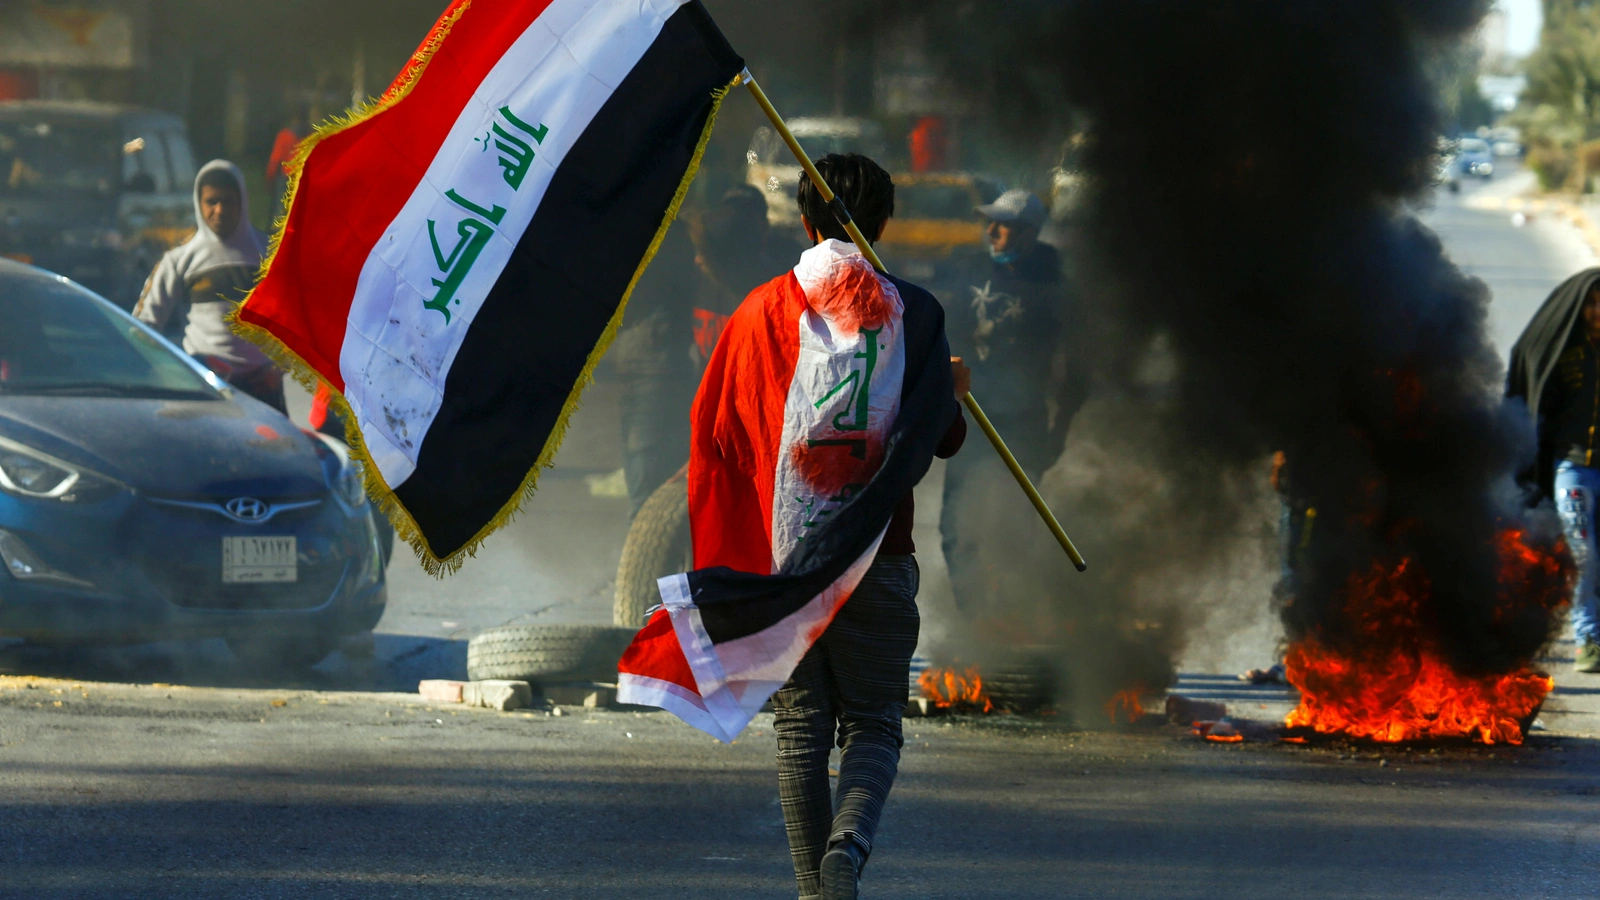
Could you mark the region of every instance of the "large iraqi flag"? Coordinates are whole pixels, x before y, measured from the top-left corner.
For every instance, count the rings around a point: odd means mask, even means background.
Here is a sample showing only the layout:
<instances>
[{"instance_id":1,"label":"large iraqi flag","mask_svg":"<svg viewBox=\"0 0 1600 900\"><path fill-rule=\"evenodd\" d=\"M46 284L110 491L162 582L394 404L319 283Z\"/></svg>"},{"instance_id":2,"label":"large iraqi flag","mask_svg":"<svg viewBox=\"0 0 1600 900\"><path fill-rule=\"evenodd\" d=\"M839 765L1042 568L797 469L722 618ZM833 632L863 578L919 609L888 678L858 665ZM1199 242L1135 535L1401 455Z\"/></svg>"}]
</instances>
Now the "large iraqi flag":
<instances>
[{"instance_id":1,"label":"large iraqi flag","mask_svg":"<svg viewBox=\"0 0 1600 900\"><path fill-rule=\"evenodd\" d=\"M690 526L696 570L659 579L662 603L619 662L619 701L662 707L720 740L731 741L787 679L866 574L898 505L927 472L938 445L960 412L954 397L942 307L926 290L876 272L853 246L830 239L803 254L795 270L752 292L730 319L710 359L692 411L693 436L688 474Z\"/></svg>"},{"instance_id":2,"label":"large iraqi flag","mask_svg":"<svg viewBox=\"0 0 1600 900\"><path fill-rule=\"evenodd\" d=\"M534 490L539 469L550 465L584 386L622 319L627 298L676 213L708 139L718 105L743 65L697 0L455 0L388 91L373 105L312 135L290 163L290 205L259 282L238 313L236 326L308 383L328 383L346 420L349 443L366 465L369 491L432 572L455 567Z\"/></svg>"}]
</instances>

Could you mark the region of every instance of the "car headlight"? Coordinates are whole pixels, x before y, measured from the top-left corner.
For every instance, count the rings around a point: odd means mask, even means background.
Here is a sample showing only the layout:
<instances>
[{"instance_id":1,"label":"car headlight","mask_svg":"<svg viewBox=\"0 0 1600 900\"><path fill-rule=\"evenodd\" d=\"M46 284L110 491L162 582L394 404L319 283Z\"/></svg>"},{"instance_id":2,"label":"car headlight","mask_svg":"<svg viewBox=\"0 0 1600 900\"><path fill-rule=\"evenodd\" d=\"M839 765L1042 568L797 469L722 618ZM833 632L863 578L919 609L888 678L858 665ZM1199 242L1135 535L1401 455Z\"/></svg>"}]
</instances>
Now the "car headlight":
<instances>
[{"instance_id":1,"label":"car headlight","mask_svg":"<svg viewBox=\"0 0 1600 900\"><path fill-rule=\"evenodd\" d=\"M56 500L71 503L93 502L104 498L120 488L115 481L66 462L11 440L0 438L0 490L25 497Z\"/></svg>"},{"instance_id":2,"label":"car headlight","mask_svg":"<svg viewBox=\"0 0 1600 900\"><path fill-rule=\"evenodd\" d=\"M335 484L330 485L339 501L348 511L353 512L365 507L367 499L361 462L352 459L347 461L338 474Z\"/></svg>"},{"instance_id":3,"label":"car headlight","mask_svg":"<svg viewBox=\"0 0 1600 900\"><path fill-rule=\"evenodd\" d=\"M323 467L326 485L345 512L352 515L365 508L367 501L362 463L351 457L347 446L342 442L318 432L306 432L319 442L324 463Z\"/></svg>"}]
</instances>

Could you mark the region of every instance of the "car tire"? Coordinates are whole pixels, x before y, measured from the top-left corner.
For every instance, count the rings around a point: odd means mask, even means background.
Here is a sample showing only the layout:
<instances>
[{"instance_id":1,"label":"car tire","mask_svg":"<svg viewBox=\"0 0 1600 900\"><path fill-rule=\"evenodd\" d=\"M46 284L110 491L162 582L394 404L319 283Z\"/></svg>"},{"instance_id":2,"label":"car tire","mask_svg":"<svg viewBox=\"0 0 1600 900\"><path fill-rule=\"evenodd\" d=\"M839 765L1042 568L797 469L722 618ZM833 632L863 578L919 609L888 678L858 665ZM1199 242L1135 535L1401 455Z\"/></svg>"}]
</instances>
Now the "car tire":
<instances>
[{"instance_id":1,"label":"car tire","mask_svg":"<svg viewBox=\"0 0 1600 900\"><path fill-rule=\"evenodd\" d=\"M640 507L626 538L617 571L612 622L617 626L636 629L645 625L645 611L661 602L656 580L662 577L687 571L692 568L692 545L689 526L686 469L683 469L653 492Z\"/></svg>"},{"instance_id":2,"label":"car tire","mask_svg":"<svg viewBox=\"0 0 1600 900\"><path fill-rule=\"evenodd\" d=\"M236 636L225 639L229 648L241 662L253 669L271 671L294 670L309 668L321 662L337 648L337 639L324 636Z\"/></svg>"},{"instance_id":3,"label":"car tire","mask_svg":"<svg viewBox=\"0 0 1600 900\"><path fill-rule=\"evenodd\" d=\"M469 680L476 681L495 679L550 683L585 681L610 683L616 680L618 661L637 632L636 628L596 625L509 625L489 629L469 640L467 648L467 672Z\"/></svg>"}]
</instances>

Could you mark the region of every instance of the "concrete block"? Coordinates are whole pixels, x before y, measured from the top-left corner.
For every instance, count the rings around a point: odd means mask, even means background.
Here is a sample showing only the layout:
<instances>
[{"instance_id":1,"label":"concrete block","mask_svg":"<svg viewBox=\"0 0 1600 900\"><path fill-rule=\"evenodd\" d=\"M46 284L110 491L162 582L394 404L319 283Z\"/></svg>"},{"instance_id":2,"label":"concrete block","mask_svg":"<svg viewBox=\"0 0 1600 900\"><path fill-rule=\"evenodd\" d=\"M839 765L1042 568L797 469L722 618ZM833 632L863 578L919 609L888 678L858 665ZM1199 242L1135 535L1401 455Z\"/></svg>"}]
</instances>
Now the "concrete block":
<instances>
[{"instance_id":1,"label":"concrete block","mask_svg":"<svg viewBox=\"0 0 1600 900\"><path fill-rule=\"evenodd\" d=\"M616 705L616 686L612 684L585 682L541 685L541 692L549 702L562 706L574 706L590 708L607 708Z\"/></svg>"},{"instance_id":2,"label":"concrete block","mask_svg":"<svg viewBox=\"0 0 1600 900\"><path fill-rule=\"evenodd\" d=\"M449 680L424 680L419 683L419 694L425 700L441 703L463 703L464 682Z\"/></svg>"},{"instance_id":3,"label":"concrete block","mask_svg":"<svg viewBox=\"0 0 1600 900\"><path fill-rule=\"evenodd\" d=\"M526 708L532 705L532 686L526 681L486 680L466 683L463 692L463 702L469 706L483 707L503 711Z\"/></svg>"}]
</instances>

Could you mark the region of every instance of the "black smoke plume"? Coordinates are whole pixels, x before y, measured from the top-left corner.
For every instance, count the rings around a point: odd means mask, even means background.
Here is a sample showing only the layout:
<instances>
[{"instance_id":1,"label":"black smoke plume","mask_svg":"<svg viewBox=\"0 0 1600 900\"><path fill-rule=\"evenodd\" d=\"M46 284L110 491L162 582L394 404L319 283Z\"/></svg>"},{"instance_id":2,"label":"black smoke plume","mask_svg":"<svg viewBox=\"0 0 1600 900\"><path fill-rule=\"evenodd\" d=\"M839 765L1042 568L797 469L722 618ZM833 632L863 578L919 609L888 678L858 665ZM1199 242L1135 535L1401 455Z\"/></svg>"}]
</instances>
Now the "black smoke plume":
<instances>
[{"instance_id":1,"label":"black smoke plume","mask_svg":"<svg viewBox=\"0 0 1600 900\"><path fill-rule=\"evenodd\" d=\"M1547 508L1529 513L1514 476L1531 462L1534 443L1526 410L1502 404L1503 366L1485 334L1488 288L1459 271L1410 210L1431 192L1443 122L1433 72L1469 35L1488 5L1482 0L1043 0L921 9L956 73L985 71L1000 85L993 112L1018 139L1052 122L1075 121L1085 132L1080 164L1088 185L1073 228L1073 263L1098 369L1100 400L1085 409L1068 444L1098 448L1100 461L1135 467L1116 489L1058 471L1055 496L1082 531L1096 580L1055 579L1049 591L1072 606L1126 619L1152 609L1174 629L1193 617L1185 608L1233 535L1248 533L1273 501L1249 489L1274 451L1287 454L1292 497L1318 511L1284 623L1290 640L1310 636L1352 652L1367 638L1352 626L1347 587L1352 576L1408 558L1432 586L1417 606L1418 633L1462 673L1506 672L1530 660L1551 635L1547 603L1507 604L1499 579L1496 536L1508 527L1524 528L1533 547L1557 553L1558 531ZM1182 639L1169 635L1152 646L1175 653Z\"/></svg>"}]
</instances>

